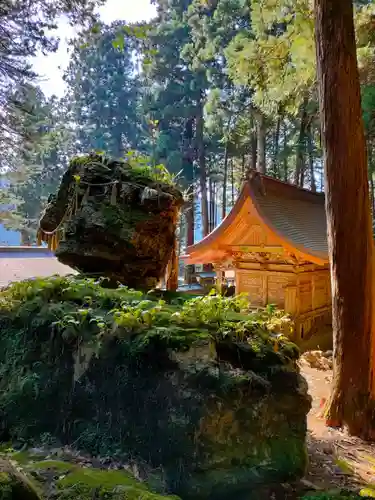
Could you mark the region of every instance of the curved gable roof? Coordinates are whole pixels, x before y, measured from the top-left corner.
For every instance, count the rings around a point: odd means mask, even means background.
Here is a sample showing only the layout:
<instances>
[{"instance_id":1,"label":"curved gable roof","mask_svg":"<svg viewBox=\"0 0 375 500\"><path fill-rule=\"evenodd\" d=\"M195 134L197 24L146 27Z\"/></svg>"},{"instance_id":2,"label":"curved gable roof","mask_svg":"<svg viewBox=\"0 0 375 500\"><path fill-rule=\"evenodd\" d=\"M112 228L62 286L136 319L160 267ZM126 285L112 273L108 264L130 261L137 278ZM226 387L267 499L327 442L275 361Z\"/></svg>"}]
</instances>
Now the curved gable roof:
<instances>
[{"instance_id":1,"label":"curved gable roof","mask_svg":"<svg viewBox=\"0 0 375 500\"><path fill-rule=\"evenodd\" d=\"M311 261L320 263L328 262L327 231L326 227L325 200L323 194L314 193L260 174L256 172L251 172L249 178L244 184L236 203L230 213L215 230L198 243L187 248L187 260L191 254L204 252L227 230L237 217L245 201L249 197L260 219L279 240L281 245L302 254L306 258L310 257Z\"/></svg>"},{"instance_id":2,"label":"curved gable roof","mask_svg":"<svg viewBox=\"0 0 375 500\"><path fill-rule=\"evenodd\" d=\"M308 254L328 261L327 231L324 194L311 192L276 180L265 176L259 177L263 186L258 186L259 182L250 181L250 195L263 221L276 233L295 247Z\"/></svg>"}]
</instances>

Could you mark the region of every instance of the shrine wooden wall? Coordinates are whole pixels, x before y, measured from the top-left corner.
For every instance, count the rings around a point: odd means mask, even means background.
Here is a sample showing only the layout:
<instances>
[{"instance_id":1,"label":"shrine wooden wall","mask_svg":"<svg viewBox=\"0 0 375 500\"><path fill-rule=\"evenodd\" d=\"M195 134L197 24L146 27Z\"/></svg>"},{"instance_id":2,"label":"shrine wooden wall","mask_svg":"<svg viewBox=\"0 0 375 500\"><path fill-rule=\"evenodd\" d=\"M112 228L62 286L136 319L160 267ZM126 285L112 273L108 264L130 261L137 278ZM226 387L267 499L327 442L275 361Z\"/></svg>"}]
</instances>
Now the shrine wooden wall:
<instances>
[{"instance_id":1,"label":"shrine wooden wall","mask_svg":"<svg viewBox=\"0 0 375 500\"><path fill-rule=\"evenodd\" d=\"M251 263L243 263L242 268L236 269L236 293L248 293L251 304L255 307L263 307L269 304L275 304L278 308L283 309L295 320L296 328L296 336L302 338L308 335L321 322L325 323L329 320L331 312L331 299L330 276L328 268L320 268L311 264L307 266L306 270L297 266L285 265L285 270L259 269L245 269L251 267Z\"/></svg>"}]
</instances>

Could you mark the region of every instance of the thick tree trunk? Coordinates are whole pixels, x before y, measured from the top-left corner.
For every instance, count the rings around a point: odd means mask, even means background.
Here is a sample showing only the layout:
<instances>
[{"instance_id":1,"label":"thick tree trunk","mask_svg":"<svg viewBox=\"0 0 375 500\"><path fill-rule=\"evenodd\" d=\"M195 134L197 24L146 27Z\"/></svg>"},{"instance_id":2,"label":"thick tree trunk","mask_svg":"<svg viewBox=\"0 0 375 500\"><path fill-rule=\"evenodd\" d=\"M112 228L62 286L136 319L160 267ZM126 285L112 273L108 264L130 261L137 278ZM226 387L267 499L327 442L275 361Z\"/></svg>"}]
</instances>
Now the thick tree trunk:
<instances>
[{"instance_id":1,"label":"thick tree trunk","mask_svg":"<svg viewBox=\"0 0 375 500\"><path fill-rule=\"evenodd\" d=\"M204 128L203 105L203 99L201 95L200 103L199 101L196 120L196 136L199 171L201 198L201 209L202 229L203 237L207 236L209 232L209 219L208 208L207 185L207 180L206 163L204 141Z\"/></svg>"},{"instance_id":2,"label":"thick tree trunk","mask_svg":"<svg viewBox=\"0 0 375 500\"><path fill-rule=\"evenodd\" d=\"M373 175L373 155L372 142L370 138L369 137L367 141L368 163L368 169L370 181L370 196L371 204L372 216L372 220L374 220L375 212L375 189Z\"/></svg>"},{"instance_id":3,"label":"thick tree trunk","mask_svg":"<svg viewBox=\"0 0 375 500\"><path fill-rule=\"evenodd\" d=\"M365 141L360 99L360 88L357 67L352 0L315 0L317 60L325 171L326 203L333 303L334 353L334 379L331 397L327 409L327 425L346 426L350 433L365 438L371 437L373 406L372 393L373 285L373 250Z\"/></svg>"}]
</instances>

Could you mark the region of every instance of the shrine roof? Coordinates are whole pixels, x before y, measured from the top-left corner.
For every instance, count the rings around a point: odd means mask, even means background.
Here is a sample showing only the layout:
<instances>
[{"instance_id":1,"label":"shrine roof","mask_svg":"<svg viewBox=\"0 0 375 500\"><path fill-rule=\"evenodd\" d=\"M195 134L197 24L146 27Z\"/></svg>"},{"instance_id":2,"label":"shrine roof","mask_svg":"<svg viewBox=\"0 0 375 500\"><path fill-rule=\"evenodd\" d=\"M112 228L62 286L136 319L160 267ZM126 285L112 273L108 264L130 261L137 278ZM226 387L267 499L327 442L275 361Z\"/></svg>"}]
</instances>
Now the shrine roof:
<instances>
[{"instance_id":1,"label":"shrine roof","mask_svg":"<svg viewBox=\"0 0 375 500\"><path fill-rule=\"evenodd\" d=\"M238 220L239 214L246 200L250 199L252 206L260 221L278 240L281 246L286 247L289 251L293 251L308 260L322 264L328 262L327 232L324 193L313 193L309 191L255 172L251 172L249 178L244 184L236 203L231 211L218 227L201 241L187 248L185 258L188 263L194 253L194 262L198 262L199 255L208 255L207 251L219 246L220 241L228 228Z\"/></svg>"}]
</instances>

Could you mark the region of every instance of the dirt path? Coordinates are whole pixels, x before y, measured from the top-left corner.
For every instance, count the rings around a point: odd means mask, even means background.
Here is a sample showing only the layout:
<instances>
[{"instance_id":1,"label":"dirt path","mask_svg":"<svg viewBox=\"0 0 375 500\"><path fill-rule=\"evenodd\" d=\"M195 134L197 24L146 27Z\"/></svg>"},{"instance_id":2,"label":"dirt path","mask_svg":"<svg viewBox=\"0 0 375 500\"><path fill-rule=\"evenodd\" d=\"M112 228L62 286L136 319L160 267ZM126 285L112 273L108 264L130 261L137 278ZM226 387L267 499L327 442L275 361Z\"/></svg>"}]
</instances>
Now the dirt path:
<instances>
[{"instance_id":1,"label":"dirt path","mask_svg":"<svg viewBox=\"0 0 375 500\"><path fill-rule=\"evenodd\" d=\"M308 444L310 459L310 465L305 479L319 489L345 488L358 490L364 487L374 488L375 495L375 444L368 444L359 439L350 437L344 432L326 427L323 420L320 416L322 412L322 404L329 396L332 372L319 370L304 365L301 370L309 385L309 391L313 399L313 405L308 417Z\"/></svg>"}]
</instances>

